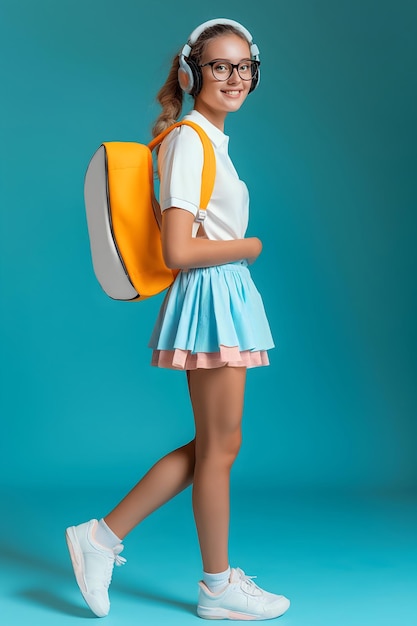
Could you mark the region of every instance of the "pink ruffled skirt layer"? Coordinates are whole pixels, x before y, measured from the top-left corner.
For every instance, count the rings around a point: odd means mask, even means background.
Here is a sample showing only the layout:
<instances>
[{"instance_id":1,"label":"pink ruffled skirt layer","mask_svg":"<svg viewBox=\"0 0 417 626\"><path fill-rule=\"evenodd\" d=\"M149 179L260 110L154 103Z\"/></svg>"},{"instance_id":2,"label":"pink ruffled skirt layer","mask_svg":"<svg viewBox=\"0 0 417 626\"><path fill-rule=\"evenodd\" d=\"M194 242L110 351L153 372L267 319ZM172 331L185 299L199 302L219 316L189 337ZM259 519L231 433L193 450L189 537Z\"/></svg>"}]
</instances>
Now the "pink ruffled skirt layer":
<instances>
[{"instance_id":1,"label":"pink ruffled skirt layer","mask_svg":"<svg viewBox=\"0 0 417 626\"><path fill-rule=\"evenodd\" d=\"M254 284L245 261L206 268L197 268L180 272L166 295L153 331L149 345L153 349L152 366L181 370L217 368L224 366L244 367L251 368L269 364L267 350L272 349L274 345L261 297Z\"/></svg>"},{"instance_id":2,"label":"pink ruffled skirt layer","mask_svg":"<svg viewBox=\"0 0 417 626\"><path fill-rule=\"evenodd\" d=\"M266 351L257 351L253 352L249 350L243 351L239 351L239 347L232 347L220 346L220 351L211 353L192 353L188 351L180 349L170 350L153 350L151 365L159 367L173 369L189 370L194 369L206 369L222 367L227 365L231 367L244 367L249 368L269 365L269 359Z\"/></svg>"}]
</instances>

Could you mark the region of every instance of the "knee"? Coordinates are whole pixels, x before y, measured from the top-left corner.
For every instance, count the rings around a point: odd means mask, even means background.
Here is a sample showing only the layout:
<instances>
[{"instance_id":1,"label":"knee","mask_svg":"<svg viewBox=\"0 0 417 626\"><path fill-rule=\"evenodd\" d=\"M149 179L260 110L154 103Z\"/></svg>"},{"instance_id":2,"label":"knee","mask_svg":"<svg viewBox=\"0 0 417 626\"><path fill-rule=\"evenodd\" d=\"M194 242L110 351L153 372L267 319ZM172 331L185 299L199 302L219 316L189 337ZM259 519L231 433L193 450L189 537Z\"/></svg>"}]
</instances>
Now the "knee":
<instances>
[{"instance_id":1,"label":"knee","mask_svg":"<svg viewBox=\"0 0 417 626\"><path fill-rule=\"evenodd\" d=\"M233 464L239 452L242 438L240 428L236 431L218 436L204 438L201 442L198 438L196 444L196 461L205 461L211 464L226 468L230 468Z\"/></svg>"},{"instance_id":2,"label":"knee","mask_svg":"<svg viewBox=\"0 0 417 626\"><path fill-rule=\"evenodd\" d=\"M241 446L242 438L241 431L240 429L234 433L227 438L226 447L226 454L230 460L232 464L236 458L239 452Z\"/></svg>"}]
</instances>

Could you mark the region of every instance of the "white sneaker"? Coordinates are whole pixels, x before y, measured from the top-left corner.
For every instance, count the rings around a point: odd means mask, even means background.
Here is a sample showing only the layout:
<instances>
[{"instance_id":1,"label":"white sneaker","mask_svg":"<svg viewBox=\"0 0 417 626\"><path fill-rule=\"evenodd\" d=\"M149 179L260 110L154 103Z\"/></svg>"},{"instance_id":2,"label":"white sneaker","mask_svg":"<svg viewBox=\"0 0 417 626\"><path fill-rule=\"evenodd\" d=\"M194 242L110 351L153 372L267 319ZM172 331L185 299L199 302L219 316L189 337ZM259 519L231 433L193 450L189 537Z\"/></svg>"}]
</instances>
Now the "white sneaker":
<instances>
[{"instance_id":1,"label":"white sneaker","mask_svg":"<svg viewBox=\"0 0 417 626\"><path fill-rule=\"evenodd\" d=\"M232 568L229 583L223 591L217 594L213 594L202 581L198 582L200 586L197 613L201 617L207 619L254 620L262 620L276 618L286 612L290 605L290 601L282 595L277 595L264 591L253 582L252 577L247 576L240 568Z\"/></svg>"},{"instance_id":2,"label":"white sneaker","mask_svg":"<svg viewBox=\"0 0 417 626\"><path fill-rule=\"evenodd\" d=\"M66 538L77 583L87 604L96 616L103 617L109 613L110 605L108 594L108 590L111 580L114 564L122 566L127 560L119 556L124 547L121 543L112 549L102 546L94 540L94 531L98 522L94 519L85 523L67 528L66 533Z\"/></svg>"}]
</instances>

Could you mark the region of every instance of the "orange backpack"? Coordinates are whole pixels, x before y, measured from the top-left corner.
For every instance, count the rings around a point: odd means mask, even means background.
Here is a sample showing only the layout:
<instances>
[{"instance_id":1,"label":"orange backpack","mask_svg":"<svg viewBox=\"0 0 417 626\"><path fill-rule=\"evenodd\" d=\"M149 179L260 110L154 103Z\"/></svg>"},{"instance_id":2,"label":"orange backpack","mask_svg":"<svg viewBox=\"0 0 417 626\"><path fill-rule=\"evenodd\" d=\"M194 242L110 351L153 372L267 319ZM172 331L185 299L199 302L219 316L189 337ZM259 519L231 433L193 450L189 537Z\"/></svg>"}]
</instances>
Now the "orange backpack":
<instances>
[{"instance_id":1,"label":"orange backpack","mask_svg":"<svg viewBox=\"0 0 417 626\"><path fill-rule=\"evenodd\" d=\"M200 202L200 212L205 211L213 191L216 167L214 151L211 142L201 127L190 121L185 120L176 123L157 136L147 145L131 142L104 142L92 157L85 174L84 193L88 228L94 272L104 292L114 300L133 301L145 299L161 292L171 285L177 273L166 266L163 259L160 233L161 217L160 207L154 192L152 151L172 129L181 125L191 126L198 134L202 142L204 153Z\"/></svg>"}]
</instances>

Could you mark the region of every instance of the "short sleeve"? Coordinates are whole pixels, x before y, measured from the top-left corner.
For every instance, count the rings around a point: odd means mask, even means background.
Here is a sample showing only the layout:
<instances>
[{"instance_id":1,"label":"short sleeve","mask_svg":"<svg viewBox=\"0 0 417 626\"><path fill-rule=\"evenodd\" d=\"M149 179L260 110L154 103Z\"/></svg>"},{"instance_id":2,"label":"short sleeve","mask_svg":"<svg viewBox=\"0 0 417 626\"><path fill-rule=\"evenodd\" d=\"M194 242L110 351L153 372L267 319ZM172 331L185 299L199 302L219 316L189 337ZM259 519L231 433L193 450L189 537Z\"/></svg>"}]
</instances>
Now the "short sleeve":
<instances>
[{"instance_id":1,"label":"short sleeve","mask_svg":"<svg viewBox=\"0 0 417 626\"><path fill-rule=\"evenodd\" d=\"M162 212L171 207L184 209L196 215L200 204L201 185L203 162L204 156L201 141L198 135L191 127L181 126L170 133L162 142L158 157L158 165L160 182L159 200Z\"/></svg>"}]
</instances>

